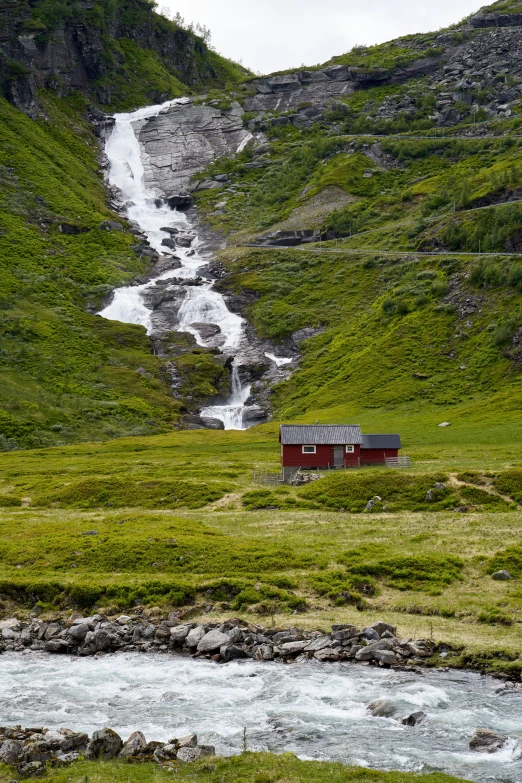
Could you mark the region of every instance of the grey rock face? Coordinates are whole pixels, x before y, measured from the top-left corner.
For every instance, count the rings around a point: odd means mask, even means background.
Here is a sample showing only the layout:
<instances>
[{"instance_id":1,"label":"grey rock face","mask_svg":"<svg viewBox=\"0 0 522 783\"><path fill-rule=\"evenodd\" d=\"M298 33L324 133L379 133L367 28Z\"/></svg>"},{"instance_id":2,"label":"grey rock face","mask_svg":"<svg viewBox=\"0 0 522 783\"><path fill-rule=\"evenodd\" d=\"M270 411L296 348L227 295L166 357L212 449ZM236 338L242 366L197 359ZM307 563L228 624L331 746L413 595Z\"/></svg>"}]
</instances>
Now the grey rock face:
<instances>
[{"instance_id":1,"label":"grey rock face","mask_svg":"<svg viewBox=\"0 0 522 783\"><path fill-rule=\"evenodd\" d=\"M479 728L475 732L469 743L469 747L471 751L494 753L505 745L508 740L508 737L498 732L488 729Z\"/></svg>"},{"instance_id":2,"label":"grey rock face","mask_svg":"<svg viewBox=\"0 0 522 783\"><path fill-rule=\"evenodd\" d=\"M6 764L12 765L16 763L22 754L23 748L22 744L20 742L13 740L9 740L0 744L0 762Z\"/></svg>"},{"instance_id":3,"label":"grey rock face","mask_svg":"<svg viewBox=\"0 0 522 783\"><path fill-rule=\"evenodd\" d=\"M185 643L187 647L192 648L197 648L198 644L202 640L206 633L205 628L202 626L198 625L190 631L186 638Z\"/></svg>"},{"instance_id":4,"label":"grey rock face","mask_svg":"<svg viewBox=\"0 0 522 783\"><path fill-rule=\"evenodd\" d=\"M495 572L492 576L493 579L499 581L510 581L512 578L511 574L506 570L502 570Z\"/></svg>"},{"instance_id":5,"label":"grey rock face","mask_svg":"<svg viewBox=\"0 0 522 783\"><path fill-rule=\"evenodd\" d=\"M172 106L168 110L144 123L139 133L139 139L144 153L145 163L145 180L148 186L159 188L164 194L179 193L189 190L191 177L218 157L234 154L249 135L248 131L243 127L242 110L238 103L234 103L230 110L222 110L206 105L197 106L190 102ZM214 186L220 187L222 183L214 182Z\"/></svg>"},{"instance_id":6,"label":"grey rock face","mask_svg":"<svg viewBox=\"0 0 522 783\"><path fill-rule=\"evenodd\" d=\"M144 751L147 746L147 742L143 733L139 731L136 731L128 738L119 755L125 758L130 758L144 752Z\"/></svg>"},{"instance_id":7,"label":"grey rock face","mask_svg":"<svg viewBox=\"0 0 522 783\"><path fill-rule=\"evenodd\" d=\"M389 700L378 700L368 706L368 709L371 713L373 717L391 717L395 714L397 709L395 704Z\"/></svg>"},{"instance_id":8,"label":"grey rock face","mask_svg":"<svg viewBox=\"0 0 522 783\"><path fill-rule=\"evenodd\" d=\"M188 763L196 761L202 758L215 755L215 748L212 746L200 746L198 747L181 747L177 753L177 761L184 763Z\"/></svg>"}]
</instances>

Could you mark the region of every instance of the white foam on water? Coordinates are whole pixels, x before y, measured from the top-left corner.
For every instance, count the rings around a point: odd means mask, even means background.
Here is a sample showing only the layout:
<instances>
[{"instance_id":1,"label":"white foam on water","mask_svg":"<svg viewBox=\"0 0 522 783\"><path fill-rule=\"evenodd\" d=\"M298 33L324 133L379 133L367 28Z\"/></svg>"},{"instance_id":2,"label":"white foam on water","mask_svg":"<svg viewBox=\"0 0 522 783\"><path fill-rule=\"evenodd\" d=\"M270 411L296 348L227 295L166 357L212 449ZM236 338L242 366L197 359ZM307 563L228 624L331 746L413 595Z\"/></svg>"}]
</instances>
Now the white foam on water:
<instances>
[{"instance_id":1,"label":"white foam on water","mask_svg":"<svg viewBox=\"0 0 522 783\"><path fill-rule=\"evenodd\" d=\"M265 356L275 363L277 367L281 367L286 365L292 363L293 359L291 358L278 357L271 353L265 353Z\"/></svg>"},{"instance_id":2,"label":"white foam on water","mask_svg":"<svg viewBox=\"0 0 522 783\"><path fill-rule=\"evenodd\" d=\"M167 252L161 242L170 235L161 228L168 227L184 232L191 231L192 227L185 214L172 210L165 204L158 206L161 195L146 186L142 153L136 132L144 121L156 116L173 105L187 102L187 99L180 99L114 116L115 124L105 149L109 162L109 182L122 193L129 219L137 223L155 250L161 253ZM243 336L244 319L228 310L223 296L213 288L213 281L200 286L185 286L185 298L180 308L178 330L193 334L200 346L211 345L192 324L200 323L218 325L223 337L222 351L231 355L236 355ZM153 332L152 311L145 303L142 294L159 280L196 278L199 269L209 262L198 253L200 243L196 238L190 249L176 247L176 253L182 264L181 268L167 272L143 285L123 287L116 290L112 300L99 314L106 319L144 326L149 334ZM250 386L241 386L237 372L232 379L232 395L223 405L215 405L205 409L204 415L222 421L226 429L244 429L244 405L250 394Z\"/></svg>"}]
</instances>

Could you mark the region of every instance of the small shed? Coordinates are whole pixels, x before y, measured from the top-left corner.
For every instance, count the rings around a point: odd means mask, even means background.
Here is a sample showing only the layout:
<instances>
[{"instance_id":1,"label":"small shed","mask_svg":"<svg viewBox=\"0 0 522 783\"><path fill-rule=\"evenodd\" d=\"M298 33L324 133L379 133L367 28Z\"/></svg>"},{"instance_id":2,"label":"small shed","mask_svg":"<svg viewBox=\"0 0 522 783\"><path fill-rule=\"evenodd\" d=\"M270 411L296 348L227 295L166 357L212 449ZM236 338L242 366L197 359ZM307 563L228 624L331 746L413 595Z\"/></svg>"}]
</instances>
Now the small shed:
<instances>
[{"instance_id":1,"label":"small shed","mask_svg":"<svg viewBox=\"0 0 522 783\"><path fill-rule=\"evenodd\" d=\"M402 447L400 435L396 434L364 434L361 452L361 465L371 465L386 464L386 459L396 459L399 455L399 451Z\"/></svg>"}]
</instances>

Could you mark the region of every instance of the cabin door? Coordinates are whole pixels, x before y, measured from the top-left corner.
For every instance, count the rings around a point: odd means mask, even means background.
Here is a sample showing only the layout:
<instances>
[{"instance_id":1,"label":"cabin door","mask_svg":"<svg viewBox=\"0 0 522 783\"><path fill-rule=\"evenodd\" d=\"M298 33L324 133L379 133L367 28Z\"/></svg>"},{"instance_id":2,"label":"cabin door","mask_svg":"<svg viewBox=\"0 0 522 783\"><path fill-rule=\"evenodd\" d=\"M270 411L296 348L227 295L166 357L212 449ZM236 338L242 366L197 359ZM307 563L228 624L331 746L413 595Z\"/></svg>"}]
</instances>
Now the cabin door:
<instances>
[{"instance_id":1,"label":"cabin door","mask_svg":"<svg viewBox=\"0 0 522 783\"><path fill-rule=\"evenodd\" d=\"M335 446L334 449L334 467L339 468L344 467L344 446Z\"/></svg>"}]
</instances>

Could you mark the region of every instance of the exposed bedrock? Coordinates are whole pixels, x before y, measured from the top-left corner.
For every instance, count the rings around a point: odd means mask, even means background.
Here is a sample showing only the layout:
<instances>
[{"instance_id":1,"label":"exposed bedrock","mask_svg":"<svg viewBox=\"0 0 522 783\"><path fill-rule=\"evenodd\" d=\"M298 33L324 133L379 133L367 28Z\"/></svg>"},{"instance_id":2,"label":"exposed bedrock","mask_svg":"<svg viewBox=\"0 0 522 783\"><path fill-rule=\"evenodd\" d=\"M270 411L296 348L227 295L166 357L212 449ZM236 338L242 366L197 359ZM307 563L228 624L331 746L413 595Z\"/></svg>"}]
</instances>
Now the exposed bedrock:
<instances>
[{"instance_id":1,"label":"exposed bedrock","mask_svg":"<svg viewBox=\"0 0 522 783\"><path fill-rule=\"evenodd\" d=\"M224 110L207 105L197 105L189 100L187 103L173 105L165 112L145 122L139 132L139 139L144 155L145 179L147 186L159 189L168 197L190 189L192 176L219 157L235 154L240 146L251 134L243 127L242 110L238 103L233 103L230 109ZM220 187L217 181L214 186Z\"/></svg>"}]
</instances>

